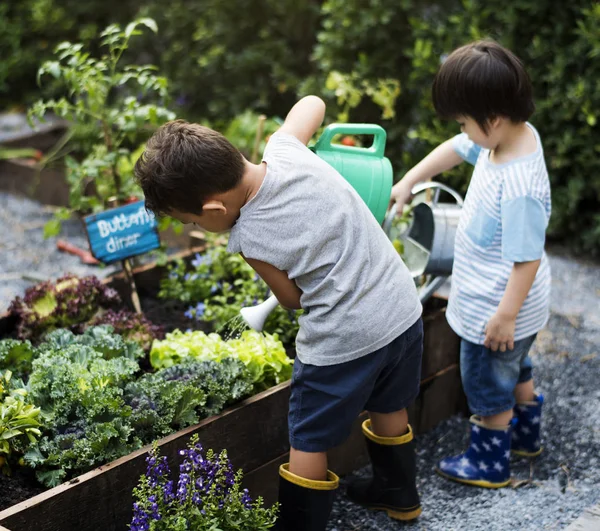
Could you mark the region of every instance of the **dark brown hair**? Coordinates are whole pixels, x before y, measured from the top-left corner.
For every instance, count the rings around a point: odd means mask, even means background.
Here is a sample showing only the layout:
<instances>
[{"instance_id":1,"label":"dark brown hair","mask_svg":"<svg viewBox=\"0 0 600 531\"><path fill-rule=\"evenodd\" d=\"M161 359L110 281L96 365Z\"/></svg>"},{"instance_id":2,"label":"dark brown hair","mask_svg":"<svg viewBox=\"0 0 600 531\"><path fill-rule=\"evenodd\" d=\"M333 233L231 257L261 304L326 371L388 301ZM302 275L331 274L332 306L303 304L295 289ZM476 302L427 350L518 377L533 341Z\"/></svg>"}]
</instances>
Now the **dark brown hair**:
<instances>
[{"instance_id":1,"label":"dark brown hair","mask_svg":"<svg viewBox=\"0 0 600 531\"><path fill-rule=\"evenodd\" d=\"M181 119L167 123L160 127L149 140L143 153L136 163L134 170L135 176L145 195L146 208L158 215L163 215L175 210L184 213L202 214L202 204L212 195L225 192L234 188L240 183L244 172L245 164L243 156L222 134L203 126L186 122Z\"/></svg>"},{"instance_id":2,"label":"dark brown hair","mask_svg":"<svg viewBox=\"0 0 600 531\"><path fill-rule=\"evenodd\" d=\"M507 117L515 123L527 121L535 109L531 81L521 61L513 53L492 41L483 40L468 44L453 51L443 63L435 77L432 89L432 94L434 106L439 116L445 119L455 119L462 115L472 117L487 134L487 121L497 117Z\"/></svg>"}]
</instances>

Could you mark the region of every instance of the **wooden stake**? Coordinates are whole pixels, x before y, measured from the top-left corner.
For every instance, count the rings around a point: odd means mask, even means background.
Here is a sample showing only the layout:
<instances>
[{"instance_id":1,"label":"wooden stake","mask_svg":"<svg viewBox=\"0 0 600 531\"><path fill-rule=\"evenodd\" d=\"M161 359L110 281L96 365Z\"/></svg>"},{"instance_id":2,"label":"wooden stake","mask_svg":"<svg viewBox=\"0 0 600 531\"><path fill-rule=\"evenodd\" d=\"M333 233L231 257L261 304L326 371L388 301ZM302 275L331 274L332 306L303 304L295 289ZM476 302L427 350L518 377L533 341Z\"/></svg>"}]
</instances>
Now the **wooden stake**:
<instances>
[{"instance_id":1,"label":"wooden stake","mask_svg":"<svg viewBox=\"0 0 600 531\"><path fill-rule=\"evenodd\" d=\"M251 157L251 161L253 164L257 164L258 152L260 144L263 134L265 123L267 117L264 115L260 115L258 119L258 123L257 128L254 145Z\"/></svg>"},{"instance_id":2,"label":"wooden stake","mask_svg":"<svg viewBox=\"0 0 600 531\"><path fill-rule=\"evenodd\" d=\"M129 282L131 298L136 313L140 314L142 313L140 301L136 286L132 268L131 263L128 259L124 259L122 263L125 274Z\"/></svg>"}]
</instances>

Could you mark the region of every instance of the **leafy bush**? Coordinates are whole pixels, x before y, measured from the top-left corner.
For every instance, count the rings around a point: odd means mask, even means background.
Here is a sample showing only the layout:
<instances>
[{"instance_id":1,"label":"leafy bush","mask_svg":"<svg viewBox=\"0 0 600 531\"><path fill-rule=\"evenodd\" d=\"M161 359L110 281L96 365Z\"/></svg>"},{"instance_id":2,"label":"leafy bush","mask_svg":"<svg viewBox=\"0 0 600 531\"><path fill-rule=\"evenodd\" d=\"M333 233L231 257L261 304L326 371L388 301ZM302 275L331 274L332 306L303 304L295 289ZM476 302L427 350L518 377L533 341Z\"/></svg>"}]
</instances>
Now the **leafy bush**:
<instances>
[{"instance_id":1,"label":"leafy bush","mask_svg":"<svg viewBox=\"0 0 600 531\"><path fill-rule=\"evenodd\" d=\"M176 115L161 105L168 99L166 78L155 75L156 66L148 65L121 65L121 59L128 46L132 37L140 34L139 27L143 26L157 32L155 20L143 18L127 25L124 30L117 24L109 25L101 34L101 48L106 52L98 59L93 58L81 43L62 42L55 50L56 60L44 62L37 77L50 76L64 84L66 95L58 99L36 102L29 111L30 116L42 119L49 110L79 126L97 131L83 150L86 158L79 160L70 156L66 156L67 178L70 189L69 205L71 210L85 213L101 211L107 207L109 199L113 197L123 201L138 191L133 178L133 169L130 159L132 152L128 145L137 145L149 126L155 128ZM46 228L46 235L54 235L60 231L60 222L71 215L69 210L62 210ZM93 185L94 194L87 193L89 185Z\"/></svg>"},{"instance_id":2,"label":"leafy bush","mask_svg":"<svg viewBox=\"0 0 600 531\"><path fill-rule=\"evenodd\" d=\"M125 393L126 402L132 409L131 422L140 438L148 442L197 423L202 419L220 413L225 407L253 394L253 383L248 370L240 360L230 358L217 361L188 361L159 371L153 374L146 374L136 381L127 385Z\"/></svg>"},{"instance_id":3,"label":"leafy bush","mask_svg":"<svg viewBox=\"0 0 600 531\"><path fill-rule=\"evenodd\" d=\"M18 318L17 334L19 338L24 339L38 340L43 334L58 328L64 328L75 327L90 320L101 310L115 306L121 302L119 297L115 290L106 286L96 276L91 276L80 278L73 275L65 275L55 282L49 281L40 283L27 289L23 297L16 297L12 302L8 311Z\"/></svg>"},{"instance_id":4,"label":"leafy bush","mask_svg":"<svg viewBox=\"0 0 600 531\"><path fill-rule=\"evenodd\" d=\"M146 474L140 478L139 484L134 490L133 518L130 527L132 531L169 531L193 529L199 531L219 530L224 531L263 531L274 527L278 507L276 505L269 509L264 508L260 497L253 501L247 489L242 489L242 471L234 472L226 451L216 454L210 449L205 454L196 434L191 438L187 449L179 452L183 459L177 479L173 481L166 457L161 457L156 444L146 459L148 465Z\"/></svg>"},{"instance_id":5,"label":"leafy bush","mask_svg":"<svg viewBox=\"0 0 600 531\"><path fill-rule=\"evenodd\" d=\"M241 256L228 253L225 246L219 245L212 248L204 255L196 255L195 259L187 266L181 259L169 266L169 272L161 281L159 294L160 298L177 300L191 304L186 313L189 319L201 320L210 323L215 331L225 329L238 317L241 308L263 302L270 294L269 288ZM298 330L297 312L287 310L279 305L270 315L265 324L265 330L278 336L286 347L293 347Z\"/></svg>"},{"instance_id":6,"label":"leafy bush","mask_svg":"<svg viewBox=\"0 0 600 531\"><path fill-rule=\"evenodd\" d=\"M142 314L139 314L125 309L116 311L110 310L92 319L86 326L94 327L101 325L107 325L111 326L115 333L127 340L136 342L146 351L150 350L154 339L160 339L164 338L164 330L162 326L154 324Z\"/></svg>"},{"instance_id":7,"label":"leafy bush","mask_svg":"<svg viewBox=\"0 0 600 531\"><path fill-rule=\"evenodd\" d=\"M10 462L15 460L15 455L22 455L27 451L30 444L35 443L40 434L40 408L36 407L31 403L27 391L22 383L14 380L10 371L0 373L0 473L10 474L11 470Z\"/></svg>"},{"instance_id":8,"label":"leafy bush","mask_svg":"<svg viewBox=\"0 0 600 531\"><path fill-rule=\"evenodd\" d=\"M35 349L29 341L21 341L13 339L0 340L0 372L4 370L10 370L13 376L17 378L23 379L27 377L31 371L32 362L35 355Z\"/></svg>"},{"instance_id":9,"label":"leafy bush","mask_svg":"<svg viewBox=\"0 0 600 531\"><path fill-rule=\"evenodd\" d=\"M48 335L48 342L39 346L39 356L33 363L33 369L28 383L33 401L42 408L47 418L45 429L37 445L26 454L25 459L28 464L39 469L37 473L38 480L47 486L54 486L60 483L70 474L84 471L122 456L142 446L142 442L130 424L131 408L126 405L123 396L123 389L140 369L135 360L144 354L134 342L125 342L121 337L110 334L108 327L99 329L90 329L80 337L66 330L57 330Z\"/></svg>"},{"instance_id":10,"label":"leafy bush","mask_svg":"<svg viewBox=\"0 0 600 531\"><path fill-rule=\"evenodd\" d=\"M243 363L249 372L249 377L256 393L291 378L293 362L286 354L282 344L276 336L247 330L242 333L240 338L225 341L217 334L206 334L200 331L188 332L175 331L167 335L164 340L154 342L150 357L151 364L155 368L171 367L188 360L201 361L212 361L223 362L229 359L239 360Z\"/></svg>"}]
</instances>

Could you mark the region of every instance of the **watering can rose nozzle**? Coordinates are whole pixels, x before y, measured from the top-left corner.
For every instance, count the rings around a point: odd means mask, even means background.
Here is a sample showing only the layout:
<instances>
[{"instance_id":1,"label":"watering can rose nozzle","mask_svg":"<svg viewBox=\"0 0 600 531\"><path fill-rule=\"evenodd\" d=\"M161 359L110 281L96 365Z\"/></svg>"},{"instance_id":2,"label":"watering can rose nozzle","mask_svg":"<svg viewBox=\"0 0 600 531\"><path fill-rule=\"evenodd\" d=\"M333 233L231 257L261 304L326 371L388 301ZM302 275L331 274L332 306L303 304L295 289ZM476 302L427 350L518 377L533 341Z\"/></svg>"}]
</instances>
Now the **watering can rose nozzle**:
<instances>
[{"instance_id":1,"label":"watering can rose nozzle","mask_svg":"<svg viewBox=\"0 0 600 531\"><path fill-rule=\"evenodd\" d=\"M251 328L259 332L263 331L264 324L269 314L280 304L274 295L272 295L262 303L251 307L245 307L240 310L240 314L247 325Z\"/></svg>"}]
</instances>

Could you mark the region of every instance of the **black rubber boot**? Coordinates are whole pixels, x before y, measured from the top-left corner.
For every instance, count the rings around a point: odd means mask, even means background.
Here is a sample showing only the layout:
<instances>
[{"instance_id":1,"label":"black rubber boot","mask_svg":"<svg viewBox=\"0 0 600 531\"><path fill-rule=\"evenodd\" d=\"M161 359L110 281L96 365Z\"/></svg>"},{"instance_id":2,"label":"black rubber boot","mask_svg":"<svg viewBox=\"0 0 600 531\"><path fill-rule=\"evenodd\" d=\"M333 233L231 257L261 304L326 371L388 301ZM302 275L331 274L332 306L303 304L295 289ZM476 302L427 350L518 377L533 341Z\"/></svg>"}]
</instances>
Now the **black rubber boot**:
<instances>
[{"instance_id":1,"label":"black rubber boot","mask_svg":"<svg viewBox=\"0 0 600 531\"><path fill-rule=\"evenodd\" d=\"M349 498L354 502L375 510L385 510L390 518L405 521L412 520L418 517L422 511L416 485L416 464L414 444L412 429L409 424L407 434L397 437L379 437L372 432L370 420L366 420L362 427L367 442L368 450L373 469L373 476L369 478L355 478L350 482L347 492Z\"/></svg>"},{"instance_id":2,"label":"black rubber boot","mask_svg":"<svg viewBox=\"0 0 600 531\"><path fill-rule=\"evenodd\" d=\"M279 503L280 503L279 516L275 529L279 531L325 531L331 510L335 493L339 484L339 477L331 471L327 471L328 481L318 481L306 479L289 472L289 464L282 464L280 470Z\"/></svg>"}]
</instances>

